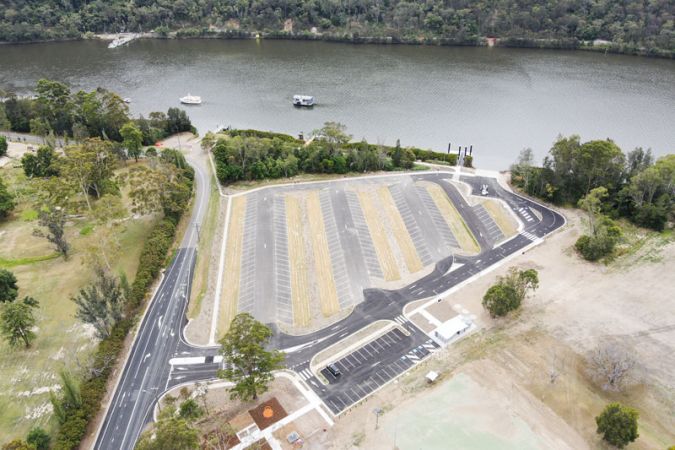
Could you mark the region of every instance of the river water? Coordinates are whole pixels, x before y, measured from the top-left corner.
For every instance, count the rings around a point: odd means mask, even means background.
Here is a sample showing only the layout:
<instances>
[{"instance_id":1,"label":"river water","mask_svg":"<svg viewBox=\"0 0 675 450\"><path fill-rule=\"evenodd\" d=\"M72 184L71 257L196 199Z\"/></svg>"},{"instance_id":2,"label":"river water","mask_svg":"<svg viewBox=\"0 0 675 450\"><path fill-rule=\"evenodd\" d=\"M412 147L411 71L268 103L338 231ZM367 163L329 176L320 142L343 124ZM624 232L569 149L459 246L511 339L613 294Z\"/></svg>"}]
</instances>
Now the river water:
<instances>
[{"instance_id":1,"label":"river water","mask_svg":"<svg viewBox=\"0 0 675 450\"><path fill-rule=\"evenodd\" d=\"M675 152L675 61L593 53L537 50L400 46L360 46L317 42L188 40L184 41L147 40L109 51L105 43L92 41L0 46L0 87L26 93L41 77L65 81L75 89L102 86L132 99L131 110L137 114L179 106L178 98L188 93L201 96L204 104L185 108L201 133L221 125L296 133L316 129L326 121L342 121L355 138L392 145L398 137L405 144L445 151L451 142L453 148L472 145L478 167L506 169L523 147L532 147L539 158L543 157L558 134L580 134L583 140L611 137L626 151L636 146L651 147L657 155ZM309 111L291 107L292 94L315 95L319 104Z\"/></svg>"}]
</instances>

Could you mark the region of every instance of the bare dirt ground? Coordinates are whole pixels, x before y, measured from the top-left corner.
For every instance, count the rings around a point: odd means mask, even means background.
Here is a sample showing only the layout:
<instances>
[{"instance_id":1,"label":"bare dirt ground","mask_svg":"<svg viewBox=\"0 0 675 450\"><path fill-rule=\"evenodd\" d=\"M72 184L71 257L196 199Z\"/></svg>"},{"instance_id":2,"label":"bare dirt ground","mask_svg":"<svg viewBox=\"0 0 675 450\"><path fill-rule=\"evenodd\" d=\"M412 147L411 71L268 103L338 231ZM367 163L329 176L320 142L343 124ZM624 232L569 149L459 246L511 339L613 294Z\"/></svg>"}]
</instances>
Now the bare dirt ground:
<instances>
[{"instance_id":1,"label":"bare dirt ground","mask_svg":"<svg viewBox=\"0 0 675 450\"><path fill-rule=\"evenodd\" d=\"M7 155L3 157L0 157L0 168L11 163L14 164L20 164L20 161L24 154L28 152L28 148L30 144L19 143L10 141L8 141Z\"/></svg>"},{"instance_id":2,"label":"bare dirt ground","mask_svg":"<svg viewBox=\"0 0 675 450\"><path fill-rule=\"evenodd\" d=\"M640 411L640 438L628 447L638 449L665 448L675 442L673 419L675 403L675 278L671 275L675 262L675 244L671 238L656 235L642 240L631 235L631 243L622 250L624 254L608 265L586 263L578 258L571 247L584 228L579 212L567 210L569 224L538 247L518 257L452 295L448 303L459 303L478 316L477 320L484 329L442 351L340 418L335 427L309 441L308 448L427 448L435 442L453 443L463 449L510 448L515 441L523 448L556 448L565 449L604 448L595 430L594 418L609 401L619 401ZM540 276L540 288L524 305L520 312L509 318L495 321L484 313L480 301L486 289L512 266L537 268ZM588 352L605 340L613 340L630 349L638 362L636 381L621 393L605 393L590 380L585 359ZM424 375L430 370L437 370L442 375L433 387L425 384ZM377 406L385 410L376 431L373 410ZM472 437L462 442L458 434ZM416 417L408 411L420 411Z\"/></svg>"}]
</instances>

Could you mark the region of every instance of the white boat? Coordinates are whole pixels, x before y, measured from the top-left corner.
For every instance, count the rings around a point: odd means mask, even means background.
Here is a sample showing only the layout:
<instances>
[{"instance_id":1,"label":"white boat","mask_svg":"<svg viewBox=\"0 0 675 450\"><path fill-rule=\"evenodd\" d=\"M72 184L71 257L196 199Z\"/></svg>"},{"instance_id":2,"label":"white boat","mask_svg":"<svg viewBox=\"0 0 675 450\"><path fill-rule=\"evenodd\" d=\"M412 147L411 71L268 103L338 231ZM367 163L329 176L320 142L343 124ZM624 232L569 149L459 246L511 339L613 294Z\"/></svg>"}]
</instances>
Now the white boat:
<instances>
[{"instance_id":1,"label":"white boat","mask_svg":"<svg viewBox=\"0 0 675 450\"><path fill-rule=\"evenodd\" d=\"M137 35L135 34L127 34L125 35L120 35L111 42L109 43L108 47L109 49L113 49L124 45L127 44L135 39L136 39Z\"/></svg>"},{"instance_id":2,"label":"white boat","mask_svg":"<svg viewBox=\"0 0 675 450\"><path fill-rule=\"evenodd\" d=\"M128 103L127 104L131 103L131 98L127 98L129 97L123 99L124 103Z\"/></svg>"},{"instance_id":3,"label":"white boat","mask_svg":"<svg viewBox=\"0 0 675 450\"><path fill-rule=\"evenodd\" d=\"M313 96L301 95L294 95L293 98L293 105L296 106L300 107L304 106L307 107L311 107L315 105L315 100Z\"/></svg>"},{"instance_id":4,"label":"white boat","mask_svg":"<svg viewBox=\"0 0 675 450\"><path fill-rule=\"evenodd\" d=\"M194 96L188 93L186 96L180 98L180 102L184 104L190 104L197 105L202 103L201 97L197 96Z\"/></svg>"}]
</instances>

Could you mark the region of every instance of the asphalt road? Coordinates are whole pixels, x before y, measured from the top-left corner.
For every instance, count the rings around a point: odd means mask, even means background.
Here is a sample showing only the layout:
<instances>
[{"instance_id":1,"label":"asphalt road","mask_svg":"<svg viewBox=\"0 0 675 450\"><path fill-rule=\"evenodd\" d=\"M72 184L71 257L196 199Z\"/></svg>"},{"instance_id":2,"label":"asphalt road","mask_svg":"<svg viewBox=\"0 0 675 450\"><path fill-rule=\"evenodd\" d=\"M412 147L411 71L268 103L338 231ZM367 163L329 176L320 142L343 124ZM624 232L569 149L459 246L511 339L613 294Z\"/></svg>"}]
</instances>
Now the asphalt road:
<instances>
[{"instance_id":1,"label":"asphalt road","mask_svg":"<svg viewBox=\"0 0 675 450\"><path fill-rule=\"evenodd\" d=\"M444 292L562 226L565 220L561 215L539 204L502 189L493 178L462 176L460 180L470 185L474 194L480 194L482 184L489 185L489 196L504 200L525 225L521 233L497 246L486 225L462 197L454 186L444 180L451 175L439 172L414 175L412 180L424 180L438 183L455 203L481 247L481 253L473 257L448 257L438 261L430 274L399 290L363 289L364 301L356 306L348 317L326 328L307 335L293 336L278 331L275 325L269 324L275 331L270 347L286 351L286 366L296 372L324 401L334 414L338 414L431 354L439 346L423 332L402 316L403 307L410 302ZM97 449L131 449L144 427L150 420L152 408L159 396L169 387L190 381L201 381L214 378L220 365L211 360L218 350L193 347L182 340L181 334L186 321L184 313L195 259L196 237L192 225L153 300L141 326L96 444ZM324 371L321 375L329 382L324 385L308 367L313 356L377 320L397 320L405 332L380 338L357 349L336 362L344 373L336 380ZM191 161L196 170L197 193L191 224L201 223L206 206L209 180L199 160ZM204 356L204 361L196 364L169 364L173 357ZM463 265L451 271L452 265L458 263Z\"/></svg>"},{"instance_id":2,"label":"asphalt road","mask_svg":"<svg viewBox=\"0 0 675 450\"><path fill-rule=\"evenodd\" d=\"M146 424L152 420L152 409L157 399L168 387L172 368L168 363L171 358L178 356L204 355L205 350L188 345L181 335L186 322L185 310L187 306L196 255L196 248L198 236L196 224L201 225L207 209L210 186L209 172L200 159L188 155L188 162L195 168L195 196L190 223L174 259L165 272L163 280L150 302L147 312L142 321L137 335L96 441L95 448L115 450L132 449ZM210 370L209 376L213 376L214 371Z\"/></svg>"}]
</instances>

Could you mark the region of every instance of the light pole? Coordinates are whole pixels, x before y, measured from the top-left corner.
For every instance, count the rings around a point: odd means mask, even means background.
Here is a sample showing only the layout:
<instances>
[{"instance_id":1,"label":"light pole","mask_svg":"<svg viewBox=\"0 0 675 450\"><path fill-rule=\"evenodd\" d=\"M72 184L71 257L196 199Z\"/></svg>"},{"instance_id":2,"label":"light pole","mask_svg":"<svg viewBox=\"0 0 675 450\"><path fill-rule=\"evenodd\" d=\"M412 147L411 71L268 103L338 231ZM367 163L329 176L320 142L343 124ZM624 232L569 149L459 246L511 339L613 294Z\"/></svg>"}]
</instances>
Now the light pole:
<instances>
[{"instance_id":1,"label":"light pole","mask_svg":"<svg viewBox=\"0 0 675 450\"><path fill-rule=\"evenodd\" d=\"M380 408L375 408L373 411L374 415L375 413L376 419L375 430L377 430L379 426L379 417L383 414L383 410Z\"/></svg>"}]
</instances>

